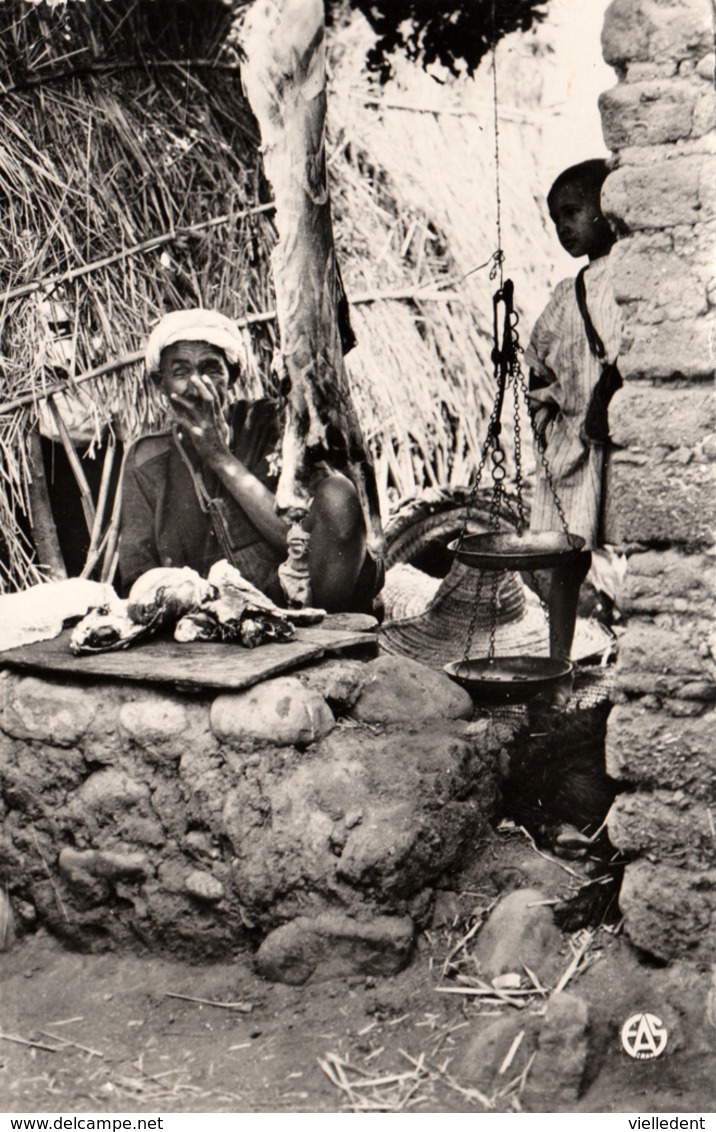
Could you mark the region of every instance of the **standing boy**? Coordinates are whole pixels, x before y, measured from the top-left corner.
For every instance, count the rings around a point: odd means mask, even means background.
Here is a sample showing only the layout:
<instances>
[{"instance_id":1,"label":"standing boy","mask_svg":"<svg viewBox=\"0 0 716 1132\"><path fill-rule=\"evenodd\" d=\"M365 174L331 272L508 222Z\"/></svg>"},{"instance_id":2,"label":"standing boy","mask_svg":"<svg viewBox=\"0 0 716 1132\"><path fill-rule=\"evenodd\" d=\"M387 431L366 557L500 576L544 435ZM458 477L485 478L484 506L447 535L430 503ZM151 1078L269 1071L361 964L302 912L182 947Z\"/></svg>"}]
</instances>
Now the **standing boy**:
<instances>
[{"instance_id":1,"label":"standing boy","mask_svg":"<svg viewBox=\"0 0 716 1132\"><path fill-rule=\"evenodd\" d=\"M542 444L553 486L538 460L536 491L530 524L532 530L563 530L560 504L569 531L585 539L585 550L552 571L547 601L550 620L550 651L553 658L570 659L580 589L589 569L592 549L606 541L603 528L605 451L608 440L607 405L620 380L616 366L621 340L621 320L611 285L608 255L616 238L600 208L600 190L609 170L604 160L595 159L570 167L558 176L548 195L548 206L560 243L573 258L588 257L589 263L575 279L561 281L536 324L525 356L530 369L530 397L534 426Z\"/></svg>"}]
</instances>

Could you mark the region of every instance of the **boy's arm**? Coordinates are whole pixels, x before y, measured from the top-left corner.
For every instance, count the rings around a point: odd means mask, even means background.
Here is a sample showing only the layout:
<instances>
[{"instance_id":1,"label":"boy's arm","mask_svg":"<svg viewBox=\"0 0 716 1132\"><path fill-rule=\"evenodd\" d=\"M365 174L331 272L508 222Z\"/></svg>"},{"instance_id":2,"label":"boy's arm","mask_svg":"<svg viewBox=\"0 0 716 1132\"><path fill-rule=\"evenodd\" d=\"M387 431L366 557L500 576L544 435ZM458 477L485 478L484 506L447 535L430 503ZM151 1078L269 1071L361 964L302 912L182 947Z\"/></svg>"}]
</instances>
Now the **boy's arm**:
<instances>
[{"instance_id":1,"label":"boy's arm","mask_svg":"<svg viewBox=\"0 0 716 1132\"><path fill-rule=\"evenodd\" d=\"M540 370L531 366L529 373L528 390L528 405L534 432L540 439L544 440L547 427L560 410L552 391L554 376L547 370Z\"/></svg>"}]
</instances>

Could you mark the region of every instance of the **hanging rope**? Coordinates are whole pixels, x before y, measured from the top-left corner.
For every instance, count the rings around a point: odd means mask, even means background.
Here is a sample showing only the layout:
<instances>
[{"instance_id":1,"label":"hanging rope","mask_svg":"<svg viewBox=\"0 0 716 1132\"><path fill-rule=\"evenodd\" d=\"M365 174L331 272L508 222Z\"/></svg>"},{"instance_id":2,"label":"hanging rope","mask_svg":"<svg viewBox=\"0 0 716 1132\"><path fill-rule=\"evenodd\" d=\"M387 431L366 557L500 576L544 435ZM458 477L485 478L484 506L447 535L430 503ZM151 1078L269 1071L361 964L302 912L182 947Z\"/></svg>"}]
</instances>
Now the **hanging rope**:
<instances>
[{"instance_id":1,"label":"hanging rope","mask_svg":"<svg viewBox=\"0 0 716 1132\"><path fill-rule=\"evenodd\" d=\"M492 73L493 105L494 152L495 168L496 229L497 239L497 249L493 257L493 266L489 278L494 279L499 275L500 288L504 286L503 272L504 254L502 246L501 184L500 177L500 144L499 121L499 107L496 56L496 0L492 1L492 34L491 51Z\"/></svg>"}]
</instances>

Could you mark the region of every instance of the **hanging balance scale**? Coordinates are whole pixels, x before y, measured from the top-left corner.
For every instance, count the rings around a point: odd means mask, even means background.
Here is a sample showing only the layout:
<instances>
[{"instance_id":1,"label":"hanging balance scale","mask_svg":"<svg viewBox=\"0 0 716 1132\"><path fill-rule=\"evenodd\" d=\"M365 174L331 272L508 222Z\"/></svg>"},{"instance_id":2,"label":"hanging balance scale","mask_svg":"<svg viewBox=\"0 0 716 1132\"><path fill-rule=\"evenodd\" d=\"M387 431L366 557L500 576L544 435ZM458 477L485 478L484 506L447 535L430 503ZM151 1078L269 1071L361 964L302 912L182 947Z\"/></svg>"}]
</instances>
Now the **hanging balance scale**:
<instances>
[{"instance_id":1,"label":"hanging balance scale","mask_svg":"<svg viewBox=\"0 0 716 1132\"><path fill-rule=\"evenodd\" d=\"M520 366L513 283L508 278L495 293L493 300L494 344L492 354L497 390L485 440L468 501L460 537L448 546L460 563L476 571L475 595L462 658L444 666L445 672L470 692L474 699L496 704L525 702L555 685L572 671L571 662L547 657L523 655L495 655L495 636L499 586L504 571L533 571L554 568L579 555L584 546L584 539L570 533L546 458L544 440L535 430L539 458L561 522L562 530L529 530L524 506L521 452L520 401L528 405L528 389ZM510 499L505 493L506 455L502 443L502 415L508 386L511 390L514 406L514 447L516 496ZM470 513L489 457L493 485L487 532L467 535ZM482 591L485 584L490 586L489 646L486 658L470 656ZM515 522L514 530L505 530L499 517L505 510Z\"/></svg>"}]
</instances>

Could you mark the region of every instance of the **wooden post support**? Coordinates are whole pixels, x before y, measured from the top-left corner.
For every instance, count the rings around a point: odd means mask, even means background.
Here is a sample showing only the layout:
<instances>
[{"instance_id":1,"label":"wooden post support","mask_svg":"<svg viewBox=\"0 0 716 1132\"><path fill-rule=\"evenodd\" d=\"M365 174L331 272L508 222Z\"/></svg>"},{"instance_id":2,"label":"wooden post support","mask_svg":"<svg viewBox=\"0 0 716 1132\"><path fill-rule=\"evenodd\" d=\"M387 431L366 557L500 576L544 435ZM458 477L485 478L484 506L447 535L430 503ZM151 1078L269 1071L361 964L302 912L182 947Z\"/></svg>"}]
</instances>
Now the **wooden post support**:
<instances>
[{"instance_id":1,"label":"wooden post support","mask_svg":"<svg viewBox=\"0 0 716 1132\"><path fill-rule=\"evenodd\" d=\"M50 580L60 580L67 577L67 573L60 547L49 498L45 473L40 435L36 428L32 428L27 434L28 452L31 474L31 478L28 488L32 522L32 538L38 562L49 570Z\"/></svg>"},{"instance_id":2,"label":"wooden post support","mask_svg":"<svg viewBox=\"0 0 716 1132\"><path fill-rule=\"evenodd\" d=\"M383 540L374 470L352 400L339 329L338 306L344 298L335 254L325 159L326 87L323 0L256 0L245 17L241 41L247 58L242 65L243 86L260 127L265 172L273 187L279 236L272 258L282 358L291 383L282 446L282 469L276 497L279 509L305 512L308 505L312 470L323 460L347 475L357 488L366 520L369 548L375 557L383 557Z\"/></svg>"}]
</instances>

